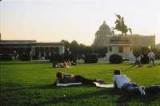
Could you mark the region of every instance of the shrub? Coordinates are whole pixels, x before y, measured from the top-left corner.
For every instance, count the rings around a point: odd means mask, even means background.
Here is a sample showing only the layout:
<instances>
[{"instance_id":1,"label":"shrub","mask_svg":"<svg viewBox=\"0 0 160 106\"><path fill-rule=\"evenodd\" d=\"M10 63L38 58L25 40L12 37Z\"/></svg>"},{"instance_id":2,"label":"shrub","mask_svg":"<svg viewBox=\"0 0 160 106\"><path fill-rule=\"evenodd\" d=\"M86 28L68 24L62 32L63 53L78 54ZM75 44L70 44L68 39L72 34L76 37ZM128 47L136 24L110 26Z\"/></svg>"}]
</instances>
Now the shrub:
<instances>
[{"instance_id":1,"label":"shrub","mask_svg":"<svg viewBox=\"0 0 160 106\"><path fill-rule=\"evenodd\" d=\"M109 62L113 64L117 64L122 63L123 59L121 58L123 57L117 54L112 54L109 58Z\"/></svg>"},{"instance_id":2,"label":"shrub","mask_svg":"<svg viewBox=\"0 0 160 106\"><path fill-rule=\"evenodd\" d=\"M87 63L97 63L98 61L97 55L95 54L87 54L84 59L84 62Z\"/></svg>"},{"instance_id":3,"label":"shrub","mask_svg":"<svg viewBox=\"0 0 160 106\"><path fill-rule=\"evenodd\" d=\"M29 54L24 54L20 56L20 60L25 61L30 61L31 58Z\"/></svg>"},{"instance_id":4,"label":"shrub","mask_svg":"<svg viewBox=\"0 0 160 106\"><path fill-rule=\"evenodd\" d=\"M64 56L59 54L52 54L54 55L50 56L50 62L55 62L53 63L62 62L64 61Z\"/></svg>"},{"instance_id":5,"label":"shrub","mask_svg":"<svg viewBox=\"0 0 160 106\"><path fill-rule=\"evenodd\" d=\"M8 54L4 54L0 55L0 60L3 61L11 61L12 60L12 56Z\"/></svg>"}]
</instances>

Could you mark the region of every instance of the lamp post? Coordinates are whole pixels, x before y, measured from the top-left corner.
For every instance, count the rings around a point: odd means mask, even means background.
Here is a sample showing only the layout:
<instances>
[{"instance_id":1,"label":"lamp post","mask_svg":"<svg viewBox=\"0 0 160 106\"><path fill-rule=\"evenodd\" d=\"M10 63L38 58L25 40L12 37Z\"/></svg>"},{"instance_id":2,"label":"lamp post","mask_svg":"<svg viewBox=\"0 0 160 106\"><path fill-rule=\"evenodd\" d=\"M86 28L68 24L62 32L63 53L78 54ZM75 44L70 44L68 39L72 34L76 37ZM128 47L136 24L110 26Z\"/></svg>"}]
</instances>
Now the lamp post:
<instances>
[{"instance_id":1,"label":"lamp post","mask_svg":"<svg viewBox=\"0 0 160 106\"><path fill-rule=\"evenodd\" d=\"M148 49L151 50L151 46L149 44Z\"/></svg>"}]
</instances>

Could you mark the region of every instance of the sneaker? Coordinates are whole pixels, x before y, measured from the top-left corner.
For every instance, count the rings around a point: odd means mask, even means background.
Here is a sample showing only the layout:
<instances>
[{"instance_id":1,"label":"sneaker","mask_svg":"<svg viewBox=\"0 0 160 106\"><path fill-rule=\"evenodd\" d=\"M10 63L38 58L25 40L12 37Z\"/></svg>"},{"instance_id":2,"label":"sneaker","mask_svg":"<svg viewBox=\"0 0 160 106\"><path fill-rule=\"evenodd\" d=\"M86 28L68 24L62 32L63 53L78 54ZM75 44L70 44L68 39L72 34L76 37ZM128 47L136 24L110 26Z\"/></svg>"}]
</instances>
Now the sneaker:
<instances>
[{"instance_id":1,"label":"sneaker","mask_svg":"<svg viewBox=\"0 0 160 106\"><path fill-rule=\"evenodd\" d=\"M139 92L140 90L141 95L145 95L145 92L144 87L139 87Z\"/></svg>"}]
</instances>

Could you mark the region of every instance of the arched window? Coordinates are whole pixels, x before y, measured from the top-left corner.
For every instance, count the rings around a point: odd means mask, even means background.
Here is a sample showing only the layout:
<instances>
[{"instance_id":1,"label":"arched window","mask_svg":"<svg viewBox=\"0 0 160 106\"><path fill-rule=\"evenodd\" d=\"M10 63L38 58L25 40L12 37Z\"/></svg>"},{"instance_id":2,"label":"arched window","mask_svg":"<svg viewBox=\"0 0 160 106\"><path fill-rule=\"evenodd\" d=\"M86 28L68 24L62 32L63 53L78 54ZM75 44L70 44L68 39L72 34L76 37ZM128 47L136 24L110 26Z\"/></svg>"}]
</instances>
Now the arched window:
<instances>
[{"instance_id":1,"label":"arched window","mask_svg":"<svg viewBox=\"0 0 160 106\"><path fill-rule=\"evenodd\" d=\"M119 48L119 52L123 52L123 46L120 46Z\"/></svg>"},{"instance_id":2,"label":"arched window","mask_svg":"<svg viewBox=\"0 0 160 106\"><path fill-rule=\"evenodd\" d=\"M130 51L132 51L132 47L130 47Z\"/></svg>"},{"instance_id":3,"label":"arched window","mask_svg":"<svg viewBox=\"0 0 160 106\"><path fill-rule=\"evenodd\" d=\"M108 48L111 49L109 51L111 52L112 51L112 47Z\"/></svg>"}]
</instances>

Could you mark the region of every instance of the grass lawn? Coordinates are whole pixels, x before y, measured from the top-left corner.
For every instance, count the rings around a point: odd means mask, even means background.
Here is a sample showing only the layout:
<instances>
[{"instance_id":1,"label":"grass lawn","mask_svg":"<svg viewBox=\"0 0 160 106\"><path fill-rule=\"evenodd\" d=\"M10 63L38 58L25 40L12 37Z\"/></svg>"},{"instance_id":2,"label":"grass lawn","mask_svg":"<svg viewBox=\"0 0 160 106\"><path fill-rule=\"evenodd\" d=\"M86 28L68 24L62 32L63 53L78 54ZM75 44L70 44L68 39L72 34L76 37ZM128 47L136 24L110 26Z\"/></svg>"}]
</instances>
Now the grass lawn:
<instances>
[{"instance_id":1,"label":"grass lawn","mask_svg":"<svg viewBox=\"0 0 160 106\"><path fill-rule=\"evenodd\" d=\"M1 91L0 101L1 105L9 105L7 106L16 105L37 105L37 106L41 105L72 106L78 106L76 105L83 106L81 105L88 106L120 106L124 106L128 105L131 106L135 105L142 106L160 106L160 94L157 94L143 97L138 95L128 94L123 91L117 91L113 89L98 88L94 87L86 86L59 87L55 87L52 85L55 79L55 74L59 71L69 73L78 74L88 78L99 78L104 80L108 84L112 83L112 74L115 69L120 69L122 73L130 77L132 80L140 85L145 86L156 85L160 85L160 62L157 62L155 67L148 67L148 65L144 65L143 67L136 67L130 68L131 65L128 63L114 65L106 63L88 64L78 64L77 66L69 68L52 68L52 63L32 62L28 62L15 61L11 62L0 62L0 75L1 79L0 81Z\"/></svg>"}]
</instances>

